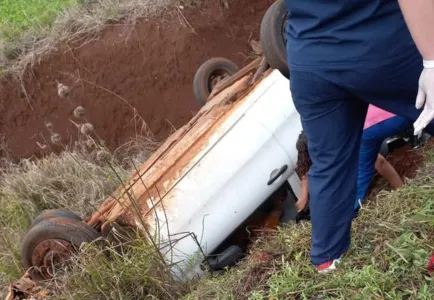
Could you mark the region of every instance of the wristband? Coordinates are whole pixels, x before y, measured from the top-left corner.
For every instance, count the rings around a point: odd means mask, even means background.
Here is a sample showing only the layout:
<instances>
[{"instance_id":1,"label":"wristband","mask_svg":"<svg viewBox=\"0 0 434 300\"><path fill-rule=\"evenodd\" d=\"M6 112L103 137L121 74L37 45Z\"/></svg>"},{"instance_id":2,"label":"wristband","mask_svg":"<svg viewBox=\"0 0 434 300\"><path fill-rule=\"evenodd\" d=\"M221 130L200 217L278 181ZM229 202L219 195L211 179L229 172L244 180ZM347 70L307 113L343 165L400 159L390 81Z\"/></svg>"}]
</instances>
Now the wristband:
<instances>
[{"instance_id":1,"label":"wristband","mask_svg":"<svg viewBox=\"0 0 434 300\"><path fill-rule=\"evenodd\" d=\"M429 69L434 69L434 60L423 60L423 64L424 68Z\"/></svg>"}]
</instances>

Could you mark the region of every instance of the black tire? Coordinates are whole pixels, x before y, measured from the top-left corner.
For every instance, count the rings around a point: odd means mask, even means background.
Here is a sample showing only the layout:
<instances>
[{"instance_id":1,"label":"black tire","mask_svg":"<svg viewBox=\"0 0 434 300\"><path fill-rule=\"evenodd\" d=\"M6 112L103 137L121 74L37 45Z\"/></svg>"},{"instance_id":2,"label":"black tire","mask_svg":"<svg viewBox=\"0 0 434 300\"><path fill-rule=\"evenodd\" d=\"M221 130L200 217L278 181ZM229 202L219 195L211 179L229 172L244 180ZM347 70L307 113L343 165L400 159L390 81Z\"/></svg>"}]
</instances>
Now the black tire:
<instances>
[{"instance_id":1,"label":"black tire","mask_svg":"<svg viewBox=\"0 0 434 300\"><path fill-rule=\"evenodd\" d=\"M387 157L389 153L389 149L387 141L387 139L385 139L382 143L380 147L379 154L380 154L384 157L386 158Z\"/></svg>"},{"instance_id":2,"label":"black tire","mask_svg":"<svg viewBox=\"0 0 434 300\"><path fill-rule=\"evenodd\" d=\"M53 218L60 217L68 218L80 221L83 221L81 217L74 213L70 211L62 209L52 209L50 210L45 210L42 212L34 219L29 228L29 230L42 221L45 220Z\"/></svg>"},{"instance_id":3,"label":"black tire","mask_svg":"<svg viewBox=\"0 0 434 300\"><path fill-rule=\"evenodd\" d=\"M200 66L196 73L194 77L193 86L193 90L196 100L201 107L205 105L211 92L213 87L211 83L213 76L231 76L238 72L239 69L237 65L231 61L227 59L218 57L210 59Z\"/></svg>"},{"instance_id":4,"label":"black tire","mask_svg":"<svg viewBox=\"0 0 434 300\"><path fill-rule=\"evenodd\" d=\"M237 245L231 245L222 252L212 257L208 257L207 260L209 267L214 271L223 270L223 269L231 267L237 264L245 255L243 250Z\"/></svg>"},{"instance_id":5,"label":"black tire","mask_svg":"<svg viewBox=\"0 0 434 300\"><path fill-rule=\"evenodd\" d=\"M270 67L278 70L287 78L289 78L289 69L287 61L286 43L285 34L285 27L287 23L287 8L284 0L277 0L269 7L262 20L260 31L260 41L264 56Z\"/></svg>"},{"instance_id":6,"label":"black tire","mask_svg":"<svg viewBox=\"0 0 434 300\"><path fill-rule=\"evenodd\" d=\"M21 245L21 259L25 270L28 270L31 278L36 281L50 279L47 275L48 269L43 265L44 257L51 253L57 245L63 243L59 247L63 250L65 255L70 257L72 248L75 252L83 243L89 243L101 237L92 227L83 222L74 219L66 218L53 218L41 221L28 231ZM50 246L43 249L39 252L35 251L38 246L42 245L43 242L47 243L47 241L56 241L56 243L46 244ZM37 261L34 261L34 254ZM71 249L66 251L66 247Z\"/></svg>"}]
</instances>

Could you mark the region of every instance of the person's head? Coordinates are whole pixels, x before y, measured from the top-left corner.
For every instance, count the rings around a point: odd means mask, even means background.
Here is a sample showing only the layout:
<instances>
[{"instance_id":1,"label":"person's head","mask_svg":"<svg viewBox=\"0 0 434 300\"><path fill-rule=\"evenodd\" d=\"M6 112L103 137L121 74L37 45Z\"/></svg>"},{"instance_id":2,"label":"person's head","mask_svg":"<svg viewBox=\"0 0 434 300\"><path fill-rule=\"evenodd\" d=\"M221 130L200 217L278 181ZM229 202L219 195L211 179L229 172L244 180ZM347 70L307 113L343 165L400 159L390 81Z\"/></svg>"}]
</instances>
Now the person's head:
<instances>
[{"instance_id":1,"label":"person's head","mask_svg":"<svg viewBox=\"0 0 434 300\"><path fill-rule=\"evenodd\" d=\"M296 168L295 170L298 176L301 178L307 174L310 168L312 163L308 152L308 143L307 138L303 131L301 131L301 132L296 143L296 148L298 152L298 158Z\"/></svg>"}]
</instances>

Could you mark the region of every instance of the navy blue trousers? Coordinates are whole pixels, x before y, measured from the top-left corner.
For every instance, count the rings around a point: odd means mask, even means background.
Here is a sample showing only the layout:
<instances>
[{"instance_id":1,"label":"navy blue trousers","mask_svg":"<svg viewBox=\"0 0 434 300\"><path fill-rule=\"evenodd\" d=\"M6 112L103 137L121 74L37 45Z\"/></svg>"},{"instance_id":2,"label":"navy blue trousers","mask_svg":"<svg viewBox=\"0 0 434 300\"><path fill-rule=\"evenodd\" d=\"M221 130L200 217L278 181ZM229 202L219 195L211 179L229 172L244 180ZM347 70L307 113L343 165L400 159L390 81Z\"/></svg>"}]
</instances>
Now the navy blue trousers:
<instances>
[{"instance_id":1,"label":"navy blue trousers","mask_svg":"<svg viewBox=\"0 0 434 300\"><path fill-rule=\"evenodd\" d=\"M362 134L359 156L358 168L356 201L355 202L354 209L359 209L360 205L364 200L372 180L375 174L375 163L381 147L382 142L387 138L398 134L412 127L412 123L407 119L400 116L394 116L394 117L387 119L364 130Z\"/></svg>"},{"instance_id":2,"label":"navy blue trousers","mask_svg":"<svg viewBox=\"0 0 434 300\"><path fill-rule=\"evenodd\" d=\"M311 261L315 266L340 257L350 246L350 233L356 194L357 172L360 144L368 103L404 117L413 123L421 113L414 107L418 88L418 80L423 67L421 56L416 52L399 61L353 66L343 66L327 69L321 66L298 69L291 68L290 86L294 103L301 117L302 125L308 139L308 148L312 161L312 166L308 175L312 230ZM434 134L434 125L432 122L426 129L429 134Z\"/></svg>"}]
</instances>

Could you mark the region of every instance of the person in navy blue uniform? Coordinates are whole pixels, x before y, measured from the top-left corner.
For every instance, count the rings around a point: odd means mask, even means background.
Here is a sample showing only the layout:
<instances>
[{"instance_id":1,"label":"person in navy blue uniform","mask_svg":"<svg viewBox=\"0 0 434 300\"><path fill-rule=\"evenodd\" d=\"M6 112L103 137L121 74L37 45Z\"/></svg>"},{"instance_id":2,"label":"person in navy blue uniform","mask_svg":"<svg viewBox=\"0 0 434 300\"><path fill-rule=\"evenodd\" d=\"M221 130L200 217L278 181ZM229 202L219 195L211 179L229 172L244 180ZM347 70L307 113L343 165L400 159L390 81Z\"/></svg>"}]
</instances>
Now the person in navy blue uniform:
<instances>
[{"instance_id":1,"label":"person in navy blue uniform","mask_svg":"<svg viewBox=\"0 0 434 300\"><path fill-rule=\"evenodd\" d=\"M417 136L424 128L430 135L434 134L434 40L434 1L427 0L285 0L288 10L288 26L286 30L288 63L290 71L290 87L295 105L301 117L303 128L308 140L308 149L313 164L308 172L310 209L312 228L311 260L319 272L328 272L334 270L341 257L350 247L350 235L356 191L358 156L363 127L369 103L414 122L414 131Z\"/></svg>"}]
</instances>

